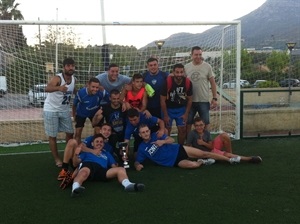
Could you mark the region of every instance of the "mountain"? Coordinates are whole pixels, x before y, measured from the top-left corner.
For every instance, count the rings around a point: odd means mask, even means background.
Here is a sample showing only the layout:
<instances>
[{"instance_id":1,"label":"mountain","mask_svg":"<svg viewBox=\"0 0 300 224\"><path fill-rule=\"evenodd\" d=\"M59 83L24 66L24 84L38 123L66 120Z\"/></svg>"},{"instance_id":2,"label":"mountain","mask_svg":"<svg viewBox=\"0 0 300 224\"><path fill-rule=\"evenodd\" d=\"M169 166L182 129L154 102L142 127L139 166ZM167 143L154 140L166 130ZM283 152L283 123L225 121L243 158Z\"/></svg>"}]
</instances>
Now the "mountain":
<instances>
[{"instance_id":1,"label":"mountain","mask_svg":"<svg viewBox=\"0 0 300 224\"><path fill-rule=\"evenodd\" d=\"M263 5L250 13L236 20L241 20L241 26L242 44L243 48L253 48L260 49L265 46L270 46L277 49L282 49L286 48L285 43L290 41L295 42L300 44L300 0L267 0ZM180 45L190 47L195 45L199 45L202 47L217 46L218 38L211 38L221 35L221 30L223 26L217 26L198 34L184 33L176 33L165 39L165 47L174 47ZM156 46L155 45L154 41L145 46L146 47ZM186 43L185 39L196 40L193 42Z\"/></svg>"}]
</instances>

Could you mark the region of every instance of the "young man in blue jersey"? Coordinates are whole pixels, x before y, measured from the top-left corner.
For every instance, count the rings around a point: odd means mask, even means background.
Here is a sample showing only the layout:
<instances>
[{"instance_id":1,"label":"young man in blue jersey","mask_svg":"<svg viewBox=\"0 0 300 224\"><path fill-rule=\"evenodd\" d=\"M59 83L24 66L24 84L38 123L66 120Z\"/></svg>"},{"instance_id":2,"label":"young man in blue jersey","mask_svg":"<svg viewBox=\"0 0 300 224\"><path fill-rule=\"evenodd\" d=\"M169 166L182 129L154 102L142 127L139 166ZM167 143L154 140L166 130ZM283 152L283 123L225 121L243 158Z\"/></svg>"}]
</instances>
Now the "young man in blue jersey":
<instances>
[{"instance_id":1,"label":"young man in blue jersey","mask_svg":"<svg viewBox=\"0 0 300 224\"><path fill-rule=\"evenodd\" d=\"M152 116L148 118L146 115L140 112L133 108L132 108L127 111L127 117L128 119L126 125L124 141L125 142L129 143L132 134L134 138L134 154L136 154L139 145L142 141L142 138L139 136L138 129L141 124L146 124L150 127L153 127L158 125L159 129L155 134L159 137L160 137L167 133L163 120L160 119L156 117ZM128 146L127 148L127 154L128 152Z\"/></svg>"},{"instance_id":2,"label":"young man in blue jersey","mask_svg":"<svg viewBox=\"0 0 300 224\"><path fill-rule=\"evenodd\" d=\"M74 164L74 161L72 161L73 156L75 151L77 147L81 146L82 150L86 152L89 152L94 153L92 144L93 136L93 135L88 137L80 144L74 139L69 140L65 148L64 153L62 168L62 169L59 173L57 180L61 181L62 180L69 174L73 172L78 164ZM104 140L104 150L111 154L112 155L114 155L113 148L109 143L108 140L111 135L111 131L112 129L110 125L106 123L104 123L100 128L95 131L96 135L97 134L101 133L105 139ZM69 170L69 166L71 166L72 170L70 172Z\"/></svg>"},{"instance_id":3,"label":"young man in blue jersey","mask_svg":"<svg viewBox=\"0 0 300 224\"><path fill-rule=\"evenodd\" d=\"M168 73L164 72L159 69L158 59L153 57L150 57L147 61L147 69L148 71L143 74L144 82L150 85L154 90L155 91L153 96L149 97L148 98L147 109L153 117L154 116L159 118L163 118L161 116L160 95L161 90L166 81L166 79L168 75Z\"/></svg>"},{"instance_id":4,"label":"young man in blue jersey","mask_svg":"<svg viewBox=\"0 0 300 224\"><path fill-rule=\"evenodd\" d=\"M107 181L110 179L117 178L119 182L124 186L124 190L128 192L137 191L143 191L146 185L139 183L134 183L130 182L124 167L117 167L116 163L114 159L111 154L103 150L104 144L104 137L100 134L96 134L93 138L92 144L94 149L92 153L90 152L83 152L81 147L77 147L74 154L73 159L75 163L79 164L78 168L78 172L74 179L72 187L72 197L80 195L85 189L82 185L86 180L97 181Z\"/></svg>"},{"instance_id":5,"label":"young man in blue jersey","mask_svg":"<svg viewBox=\"0 0 300 224\"><path fill-rule=\"evenodd\" d=\"M80 89L77 93L75 97L72 109L73 114L73 118L74 118L76 122L75 127L76 128L75 133L75 138L78 143L82 142L81 141L81 136L82 132L86 119L87 118L88 118L92 121L93 118L96 113L100 107L100 103L102 99L109 100L109 95L104 89L103 91L99 90L100 86L100 81L96 78L91 78L88 83L86 87Z\"/></svg>"},{"instance_id":6,"label":"young man in blue jersey","mask_svg":"<svg viewBox=\"0 0 300 224\"><path fill-rule=\"evenodd\" d=\"M135 162L134 164L137 171L141 171L144 167L142 164L144 160L149 159L157 164L162 166L173 167L177 167L189 169L197 168L204 164L208 165L213 164L215 160L219 160L226 161L230 163L237 163L240 161L235 158L228 158L222 155L217 154L200 150L189 146L185 146L178 144L174 144L174 139L168 136L164 135L161 137L159 137L155 134L151 134L148 126L144 124L139 127L139 134L143 140L143 141L139 146ZM189 159L198 159L196 162ZM201 159L203 158L211 158L209 159Z\"/></svg>"}]
</instances>

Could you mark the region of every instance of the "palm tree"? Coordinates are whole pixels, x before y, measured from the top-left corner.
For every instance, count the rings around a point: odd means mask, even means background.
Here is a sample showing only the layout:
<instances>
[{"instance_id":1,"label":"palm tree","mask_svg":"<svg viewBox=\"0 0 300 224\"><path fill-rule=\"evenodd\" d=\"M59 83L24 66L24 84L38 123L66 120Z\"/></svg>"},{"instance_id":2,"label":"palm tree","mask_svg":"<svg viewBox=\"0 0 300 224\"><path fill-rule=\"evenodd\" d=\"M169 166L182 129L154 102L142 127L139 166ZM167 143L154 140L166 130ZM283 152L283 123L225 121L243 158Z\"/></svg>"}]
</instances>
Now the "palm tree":
<instances>
[{"instance_id":1,"label":"palm tree","mask_svg":"<svg viewBox=\"0 0 300 224\"><path fill-rule=\"evenodd\" d=\"M20 5L19 3L15 3L15 0L0 0L0 20L23 20L24 18L20 10L19 10L16 8Z\"/></svg>"}]
</instances>

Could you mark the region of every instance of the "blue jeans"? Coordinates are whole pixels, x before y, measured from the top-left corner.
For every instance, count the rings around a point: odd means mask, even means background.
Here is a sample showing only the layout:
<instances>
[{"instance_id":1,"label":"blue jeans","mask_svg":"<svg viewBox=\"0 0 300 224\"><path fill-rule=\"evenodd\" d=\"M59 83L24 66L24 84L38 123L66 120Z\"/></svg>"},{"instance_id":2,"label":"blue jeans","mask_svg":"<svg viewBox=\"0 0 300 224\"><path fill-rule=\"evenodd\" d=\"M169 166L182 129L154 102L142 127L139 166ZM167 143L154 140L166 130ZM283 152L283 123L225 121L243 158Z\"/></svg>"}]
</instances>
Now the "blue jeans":
<instances>
[{"instance_id":1,"label":"blue jeans","mask_svg":"<svg viewBox=\"0 0 300 224\"><path fill-rule=\"evenodd\" d=\"M192 105L190 112L189 111L188 121L187 123L191 125L192 123L193 125L194 118L197 112L198 112L199 117L206 123L204 124L208 124L210 123L209 118L210 103L208 102L193 102Z\"/></svg>"}]
</instances>

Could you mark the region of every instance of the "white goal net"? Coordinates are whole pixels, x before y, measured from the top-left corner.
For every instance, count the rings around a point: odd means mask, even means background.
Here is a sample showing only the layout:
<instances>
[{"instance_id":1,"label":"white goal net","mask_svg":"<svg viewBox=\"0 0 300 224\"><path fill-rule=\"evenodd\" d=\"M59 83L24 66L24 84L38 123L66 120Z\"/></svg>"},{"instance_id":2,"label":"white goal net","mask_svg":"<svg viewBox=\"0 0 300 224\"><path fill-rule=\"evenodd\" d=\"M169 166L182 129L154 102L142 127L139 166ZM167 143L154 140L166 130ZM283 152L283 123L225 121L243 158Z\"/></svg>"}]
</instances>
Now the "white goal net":
<instances>
[{"instance_id":1,"label":"white goal net","mask_svg":"<svg viewBox=\"0 0 300 224\"><path fill-rule=\"evenodd\" d=\"M226 22L215 22L165 23L161 22L153 23L139 23L105 22L101 23L81 22L6 21L0 20L0 76L5 78L7 86L7 93L0 98L0 144L24 143L47 141L47 137L44 132L42 113L42 106L45 95L44 87L52 75L60 72L64 57L73 57L76 63L76 70L77 88L83 87L89 79L106 70L108 64L115 63L119 65L121 74L130 76L136 73L144 72L146 68L146 60L152 56L159 58L160 69L164 71L171 71L173 65L177 63L185 64L191 61L190 51L192 47L198 45L203 49L203 59L212 66L214 71L218 88L219 100L219 106L211 111L211 132L226 131L232 133L235 138L239 138L239 85L235 88L223 89L224 83L234 79L239 84L240 74L240 57L241 49L240 21ZM146 40L148 32L154 32L158 38L150 41ZM157 45L162 40L163 46ZM58 137L63 139L63 135Z\"/></svg>"}]
</instances>

